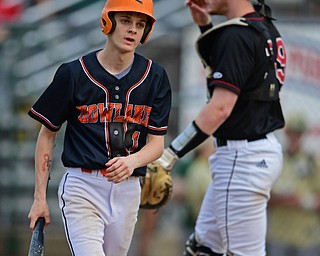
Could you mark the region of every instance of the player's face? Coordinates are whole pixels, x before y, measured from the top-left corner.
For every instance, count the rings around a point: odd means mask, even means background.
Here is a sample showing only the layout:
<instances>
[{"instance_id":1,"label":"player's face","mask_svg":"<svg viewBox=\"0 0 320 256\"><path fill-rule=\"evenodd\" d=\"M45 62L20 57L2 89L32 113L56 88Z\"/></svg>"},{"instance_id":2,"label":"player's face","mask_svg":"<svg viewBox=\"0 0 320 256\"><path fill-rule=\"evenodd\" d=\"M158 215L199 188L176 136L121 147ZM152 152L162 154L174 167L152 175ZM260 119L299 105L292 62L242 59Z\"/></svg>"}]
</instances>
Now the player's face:
<instances>
[{"instance_id":1,"label":"player's face","mask_svg":"<svg viewBox=\"0 0 320 256\"><path fill-rule=\"evenodd\" d=\"M114 17L116 22L116 27L113 33L108 37L120 50L125 51L134 51L139 44L143 35L147 22L147 15L139 13L133 12L117 12Z\"/></svg>"}]
</instances>

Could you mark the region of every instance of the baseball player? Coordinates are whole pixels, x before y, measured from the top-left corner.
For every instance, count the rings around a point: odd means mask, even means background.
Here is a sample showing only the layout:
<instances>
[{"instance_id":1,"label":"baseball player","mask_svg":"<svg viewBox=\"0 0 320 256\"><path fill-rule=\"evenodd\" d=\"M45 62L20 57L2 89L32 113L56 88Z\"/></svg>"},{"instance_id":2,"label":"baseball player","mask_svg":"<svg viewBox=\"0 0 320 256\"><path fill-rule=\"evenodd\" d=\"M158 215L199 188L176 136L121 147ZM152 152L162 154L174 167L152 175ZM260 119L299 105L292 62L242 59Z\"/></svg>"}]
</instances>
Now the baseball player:
<instances>
[{"instance_id":1,"label":"baseball player","mask_svg":"<svg viewBox=\"0 0 320 256\"><path fill-rule=\"evenodd\" d=\"M187 0L186 4L189 8L195 23L200 26L201 34L196 44L199 55L204 65L207 77L207 85L209 98L207 103L200 111L193 122L179 135L172 142L158 161L167 169L171 168L175 161L200 144L212 134L215 138L216 153L209 157L210 168L212 179L205 196L195 226L195 230L186 243L184 256L204 255L265 256L266 210L271 188L281 173L282 163L282 149L273 132L285 126L278 93L284 81L286 58L283 40L272 22L271 10L262 0L253 4L248 0ZM228 18L226 22L213 26L210 15L222 15Z\"/></svg>"},{"instance_id":2,"label":"baseball player","mask_svg":"<svg viewBox=\"0 0 320 256\"><path fill-rule=\"evenodd\" d=\"M62 125L66 122L66 126L62 159L66 171L59 185L58 196L66 235L72 255L81 256L95 255L122 256L126 255L130 245L137 217L140 201L140 187L139 176L145 175L147 164L160 157L164 148L164 135L166 134L171 103L171 89L164 67L134 52L137 46L146 42L154 26L153 5L152 0L108 0L103 9L101 19L102 32L108 37L104 48L90 53L75 60L61 65L56 72L52 82L31 109L28 114L42 124L36 145L35 160L35 188L34 201L29 214L31 230L39 216L45 216L46 226L50 223L49 209L46 200L46 182L50 171L56 135Z\"/></svg>"}]
</instances>

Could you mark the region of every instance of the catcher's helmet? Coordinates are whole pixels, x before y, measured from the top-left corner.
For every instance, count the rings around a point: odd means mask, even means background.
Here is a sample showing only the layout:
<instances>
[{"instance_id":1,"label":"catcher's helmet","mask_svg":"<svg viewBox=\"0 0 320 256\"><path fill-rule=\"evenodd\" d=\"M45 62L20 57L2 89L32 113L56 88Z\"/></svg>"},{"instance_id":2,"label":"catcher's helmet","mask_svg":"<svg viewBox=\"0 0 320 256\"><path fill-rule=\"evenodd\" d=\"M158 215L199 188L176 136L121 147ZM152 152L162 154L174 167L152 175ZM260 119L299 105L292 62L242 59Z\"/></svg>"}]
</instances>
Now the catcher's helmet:
<instances>
[{"instance_id":1,"label":"catcher's helmet","mask_svg":"<svg viewBox=\"0 0 320 256\"><path fill-rule=\"evenodd\" d=\"M107 35L113 32L115 28L116 24L114 19L110 13L115 12L124 12L122 11L131 12L136 12L144 14L148 16L148 21L141 40L141 44L145 43L151 32L153 28L154 23L156 20L153 15L153 0L107 0L105 5L102 11L101 18L101 24L102 32Z\"/></svg>"},{"instance_id":2,"label":"catcher's helmet","mask_svg":"<svg viewBox=\"0 0 320 256\"><path fill-rule=\"evenodd\" d=\"M265 3L265 0L251 0L252 5L253 5L255 10L258 12L259 12L264 16L272 20L276 20L272 17L272 12L270 7Z\"/></svg>"}]
</instances>

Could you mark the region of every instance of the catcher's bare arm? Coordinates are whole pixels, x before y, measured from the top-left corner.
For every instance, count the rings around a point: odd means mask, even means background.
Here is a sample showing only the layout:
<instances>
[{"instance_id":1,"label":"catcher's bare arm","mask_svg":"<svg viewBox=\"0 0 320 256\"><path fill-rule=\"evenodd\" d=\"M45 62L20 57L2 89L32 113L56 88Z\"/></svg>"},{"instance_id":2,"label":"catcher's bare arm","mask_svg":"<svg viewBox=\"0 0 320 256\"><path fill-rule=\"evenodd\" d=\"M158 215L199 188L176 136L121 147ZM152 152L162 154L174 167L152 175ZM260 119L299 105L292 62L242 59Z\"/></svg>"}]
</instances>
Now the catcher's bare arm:
<instances>
[{"instance_id":1,"label":"catcher's bare arm","mask_svg":"<svg viewBox=\"0 0 320 256\"><path fill-rule=\"evenodd\" d=\"M214 89L214 94L210 100L201 110L194 121L179 135L174 139L169 147L165 149L164 153L158 161L160 162L163 167L169 170L172 168L176 160L182 157L187 153L195 148L207 139L210 136L207 134L213 134L220 125L229 117L237 99L237 95L229 90L222 88L218 87Z\"/></svg>"},{"instance_id":2,"label":"catcher's bare arm","mask_svg":"<svg viewBox=\"0 0 320 256\"><path fill-rule=\"evenodd\" d=\"M43 125L42 125L39 133L36 146L35 159L35 182L34 201L28 216L30 220L30 229L34 230L35 224L39 217L44 217L46 225L49 225L50 221L50 217L48 205L46 199L46 194L47 182L49 178L49 174L51 169L52 159L54 149L55 145L56 133L51 131Z\"/></svg>"}]
</instances>

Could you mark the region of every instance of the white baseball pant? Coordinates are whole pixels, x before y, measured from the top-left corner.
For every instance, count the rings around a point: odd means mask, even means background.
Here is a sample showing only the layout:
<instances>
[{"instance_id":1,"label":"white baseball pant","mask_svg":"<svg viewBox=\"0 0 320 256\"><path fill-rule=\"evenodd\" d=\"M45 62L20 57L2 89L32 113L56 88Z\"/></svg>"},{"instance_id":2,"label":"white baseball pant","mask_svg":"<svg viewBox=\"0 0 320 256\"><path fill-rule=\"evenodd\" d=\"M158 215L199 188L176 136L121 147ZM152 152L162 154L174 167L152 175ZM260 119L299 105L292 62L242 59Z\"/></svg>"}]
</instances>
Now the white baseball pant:
<instances>
[{"instance_id":1,"label":"white baseball pant","mask_svg":"<svg viewBox=\"0 0 320 256\"><path fill-rule=\"evenodd\" d=\"M138 213L140 201L140 183L138 177L132 177L118 184L110 182L98 171L92 171L92 173L82 172L80 168L68 168L60 183L58 193L60 207L66 235L72 255L79 256L126 256L131 242Z\"/></svg>"},{"instance_id":2,"label":"white baseball pant","mask_svg":"<svg viewBox=\"0 0 320 256\"><path fill-rule=\"evenodd\" d=\"M273 134L267 134L267 138L249 142L247 140L233 141L228 141L226 146L218 147L216 153L210 156L209 160L212 177L212 181L205 195L196 224L195 231L198 236L200 244L207 246L217 253L228 253L234 256L266 256L265 243L267 218L266 214L267 202L270 196L270 191L273 185L280 175L282 167L282 148Z\"/></svg>"}]
</instances>

